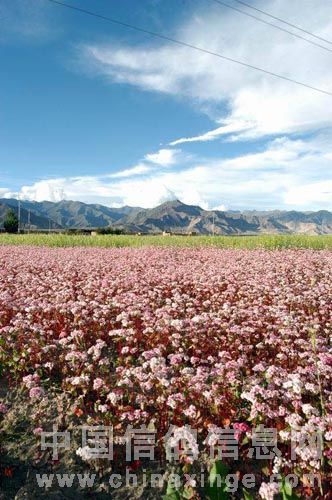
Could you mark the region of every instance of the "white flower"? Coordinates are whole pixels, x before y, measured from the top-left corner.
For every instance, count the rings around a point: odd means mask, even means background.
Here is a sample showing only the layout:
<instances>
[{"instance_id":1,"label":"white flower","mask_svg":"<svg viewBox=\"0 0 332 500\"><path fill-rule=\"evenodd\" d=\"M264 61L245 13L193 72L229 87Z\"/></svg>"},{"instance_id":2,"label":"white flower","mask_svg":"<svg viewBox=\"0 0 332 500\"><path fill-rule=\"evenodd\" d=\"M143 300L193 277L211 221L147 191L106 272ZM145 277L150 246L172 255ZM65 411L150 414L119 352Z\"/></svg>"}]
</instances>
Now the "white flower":
<instances>
[{"instance_id":1,"label":"white flower","mask_svg":"<svg viewBox=\"0 0 332 500\"><path fill-rule=\"evenodd\" d=\"M251 393L252 392L244 392L241 394L241 398L244 399L245 399L251 402L251 403L255 403L256 399Z\"/></svg>"},{"instance_id":2,"label":"white flower","mask_svg":"<svg viewBox=\"0 0 332 500\"><path fill-rule=\"evenodd\" d=\"M272 469L273 474L278 474L280 471L283 461L281 457L278 457L276 456L273 461L273 471Z\"/></svg>"},{"instance_id":3,"label":"white flower","mask_svg":"<svg viewBox=\"0 0 332 500\"><path fill-rule=\"evenodd\" d=\"M186 455L187 460L192 463L199 455L199 451L196 437L192 429L187 426L183 427L174 427L172 431L172 435L166 439L165 445L166 449L166 456L170 458L173 454L172 450L178 450L180 454L182 449L184 455ZM181 450L179 448L180 442L182 446ZM184 446L186 448L182 448Z\"/></svg>"},{"instance_id":4,"label":"white flower","mask_svg":"<svg viewBox=\"0 0 332 500\"><path fill-rule=\"evenodd\" d=\"M299 375L297 374L289 374L288 379L285 383L284 381L283 387L286 389L289 389L295 393L293 394L301 394L302 387L302 383Z\"/></svg>"},{"instance_id":5,"label":"white flower","mask_svg":"<svg viewBox=\"0 0 332 500\"><path fill-rule=\"evenodd\" d=\"M178 330L180 330L183 326L183 321L178 319L172 319L170 323L172 327L173 327Z\"/></svg>"},{"instance_id":6,"label":"white flower","mask_svg":"<svg viewBox=\"0 0 332 500\"><path fill-rule=\"evenodd\" d=\"M279 492L279 485L276 483L270 482L272 483L262 483L259 490L259 494L262 499L267 500L273 500L275 497Z\"/></svg>"},{"instance_id":7,"label":"white flower","mask_svg":"<svg viewBox=\"0 0 332 500\"><path fill-rule=\"evenodd\" d=\"M107 405L100 405L99 404L98 409L101 413L106 413L108 409Z\"/></svg>"},{"instance_id":8,"label":"white flower","mask_svg":"<svg viewBox=\"0 0 332 500\"><path fill-rule=\"evenodd\" d=\"M287 442L290 438L291 434L289 431L284 430L280 430L279 433L279 435L281 439L283 442Z\"/></svg>"},{"instance_id":9,"label":"white flower","mask_svg":"<svg viewBox=\"0 0 332 500\"><path fill-rule=\"evenodd\" d=\"M317 410L312 405L308 404L303 404L302 406L302 410L304 414L308 416L313 415L317 415L319 414Z\"/></svg>"},{"instance_id":10,"label":"white flower","mask_svg":"<svg viewBox=\"0 0 332 500\"><path fill-rule=\"evenodd\" d=\"M89 461L93 458L93 454L90 447L88 446L84 446L83 448L81 447L78 448L76 452L77 455L84 461Z\"/></svg>"},{"instance_id":11,"label":"white flower","mask_svg":"<svg viewBox=\"0 0 332 500\"><path fill-rule=\"evenodd\" d=\"M110 392L107 397L107 401L108 400L110 401L112 405L115 405L120 398L121 400L121 395L114 392Z\"/></svg>"},{"instance_id":12,"label":"white flower","mask_svg":"<svg viewBox=\"0 0 332 500\"><path fill-rule=\"evenodd\" d=\"M328 441L332 441L332 431L329 431L325 433L325 439Z\"/></svg>"},{"instance_id":13,"label":"white flower","mask_svg":"<svg viewBox=\"0 0 332 500\"><path fill-rule=\"evenodd\" d=\"M192 418L196 418L195 417L197 413L196 409L194 405L190 405L187 409L184 410L184 414L188 417Z\"/></svg>"}]
</instances>

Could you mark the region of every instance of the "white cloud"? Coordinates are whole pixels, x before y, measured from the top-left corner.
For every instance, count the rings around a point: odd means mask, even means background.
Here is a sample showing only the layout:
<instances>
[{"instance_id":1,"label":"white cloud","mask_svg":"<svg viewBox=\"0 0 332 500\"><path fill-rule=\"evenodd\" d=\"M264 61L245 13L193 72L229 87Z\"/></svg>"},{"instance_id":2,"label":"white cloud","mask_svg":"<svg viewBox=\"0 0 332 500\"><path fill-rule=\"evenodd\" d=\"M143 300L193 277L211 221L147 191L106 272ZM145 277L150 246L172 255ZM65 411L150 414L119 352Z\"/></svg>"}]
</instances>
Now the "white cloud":
<instances>
[{"instance_id":1,"label":"white cloud","mask_svg":"<svg viewBox=\"0 0 332 500\"><path fill-rule=\"evenodd\" d=\"M63 198L97 203L152 207L169 198L170 193L186 203L200 205L204 208L267 209L332 209L331 187L332 183L331 166L331 136L321 135L310 140L292 140L286 137L273 140L261 152L244 155L228 159L193 160L190 166L181 170L164 170L154 169L142 177L137 176L117 178L111 176L87 177L73 177L40 181L29 186L23 186L21 190L22 197L39 200L50 199L55 200Z\"/></svg>"},{"instance_id":2,"label":"white cloud","mask_svg":"<svg viewBox=\"0 0 332 500\"><path fill-rule=\"evenodd\" d=\"M130 177L138 175L146 174L147 173L151 170L151 166L150 166L143 164L139 164L135 166L109 175L110 178L123 178Z\"/></svg>"},{"instance_id":3,"label":"white cloud","mask_svg":"<svg viewBox=\"0 0 332 500\"><path fill-rule=\"evenodd\" d=\"M181 152L181 150L177 149L161 149L156 153L151 153L146 155L145 158L148 161L161 166L166 167L174 165L178 162L179 156Z\"/></svg>"},{"instance_id":4,"label":"white cloud","mask_svg":"<svg viewBox=\"0 0 332 500\"><path fill-rule=\"evenodd\" d=\"M54 178L56 179L41 180L36 182L31 185L26 186L22 186L20 190L16 192L2 189L3 193L3 197L8 198L17 198L40 201L48 200L51 201L58 201L65 198L64 188L66 184L66 178ZM71 179L74 181L74 178Z\"/></svg>"},{"instance_id":5,"label":"white cloud","mask_svg":"<svg viewBox=\"0 0 332 500\"><path fill-rule=\"evenodd\" d=\"M285 201L288 205L301 206L310 204L315 203L318 199L322 206L324 205L328 207L332 206L331 199L332 201L332 179L325 181L321 181L303 185L293 187L286 193L285 197Z\"/></svg>"},{"instance_id":6,"label":"white cloud","mask_svg":"<svg viewBox=\"0 0 332 500\"><path fill-rule=\"evenodd\" d=\"M219 205L218 206L214 206L210 209L212 210L217 211L223 211L227 210L227 207L224 205Z\"/></svg>"},{"instance_id":7,"label":"white cloud","mask_svg":"<svg viewBox=\"0 0 332 500\"><path fill-rule=\"evenodd\" d=\"M119 178L127 178L137 176L145 175L153 170L155 170L159 167L167 167L174 166L180 161L187 161L192 157L189 155L183 155L180 149L161 149L155 153L149 153L144 156L144 160L137 165L133 167L125 169L121 171L110 174L106 176L114 179Z\"/></svg>"},{"instance_id":8,"label":"white cloud","mask_svg":"<svg viewBox=\"0 0 332 500\"><path fill-rule=\"evenodd\" d=\"M217 128L197 136L187 137L177 139L169 143L170 146L173 146L185 143L198 142L205 142L212 141L220 137L230 134L238 132L243 132L251 128L253 126L248 123L241 123L240 121L236 123L229 123L228 125L226 120L225 124Z\"/></svg>"},{"instance_id":9,"label":"white cloud","mask_svg":"<svg viewBox=\"0 0 332 500\"><path fill-rule=\"evenodd\" d=\"M238 138L254 138L271 134L311 131L331 126L332 97L322 95L313 91L185 47L160 42L150 43L148 45L136 46L90 44L81 49L86 62L94 72L104 75L113 82L130 84L145 90L189 98L197 108L207 104L213 109L221 104L225 105L228 111L218 118L227 124L197 138L185 138L173 141L172 145L199 140L211 140L233 130ZM184 41L281 74L323 89L332 91L332 66L330 53L293 37L235 13L211 5L199 11L179 26L174 36ZM310 28L319 35L328 37L332 30L331 6L329 2L319 1L313 12L312 3L301 0L272 0L269 4L270 11L285 19L295 19L299 25L306 26L310 18ZM256 5L264 5L260 0Z\"/></svg>"},{"instance_id":10,"label":"white cloud","mask_svg":"<svg viewBox=\"0 0 332 500\"><path fill-rule=\"evenodd\" d=\"M0 198L8 197L7 196L7 195L9 191L9 189L7 188L0 188Z\"/></svg>"}]
</instances>

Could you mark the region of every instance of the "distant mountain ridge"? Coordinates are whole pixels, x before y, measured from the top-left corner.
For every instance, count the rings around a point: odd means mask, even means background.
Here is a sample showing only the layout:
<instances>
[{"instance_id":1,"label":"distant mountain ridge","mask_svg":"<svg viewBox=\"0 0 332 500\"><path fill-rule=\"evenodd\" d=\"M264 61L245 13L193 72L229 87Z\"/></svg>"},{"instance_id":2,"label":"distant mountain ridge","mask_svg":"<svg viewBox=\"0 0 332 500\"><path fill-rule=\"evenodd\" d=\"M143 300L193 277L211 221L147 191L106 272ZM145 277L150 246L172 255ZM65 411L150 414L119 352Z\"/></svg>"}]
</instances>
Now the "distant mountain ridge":
<instances>
[{"instance_id":1,"label":"distant mountain ridge","mask_svg":"<svg viewBox=\"0 0 332 500\"><path fill-rule=\"evenodd\" d=\"M314 212L286 211L275 210L271 211L233 211L205 210L198 206L187 205L178 200L168 201L154 208L148 209L126 206L118 208L107 207L99 204L87 204L82 202L64 200L59 202L49 202L21 201L21 218L22 228L27 227L29 218L31 227L35 229L67 229L72 228L85 229L110 226L122 229L126 232L137 233L154 233L169 232L185 234L191 233L202 234L223 234L227 235L246 234L288 234L295 233L312 235L319 234L332 234L332 213L324 210ZM10 207L18 213L18 201L14 199L0 199L0 227L2 227L7 212Z\"/></svg>"},{"instance_id":2,"label":"distant mountain ridge","mask_svg":"<svg viewBox=\"0 0 332 500\"><path fill-rule=\"evenodd\" d=\"M113 225L127 215L132 214L143 209L132 207L112 208L97 204L88 204L77 201L69 201L65 200L57 202L44 201L40 202L21 200L21 218L23 226L27 225L28 213L30 211L31 226L38 229L45 229L51 227L51 229L88 228L105 227ZM0 207L11 208L18 214L18 200L14 199L0 199ZM4 208L0 212L0 226L3 226L4 212Z\"/></svg>"}]
</instances>

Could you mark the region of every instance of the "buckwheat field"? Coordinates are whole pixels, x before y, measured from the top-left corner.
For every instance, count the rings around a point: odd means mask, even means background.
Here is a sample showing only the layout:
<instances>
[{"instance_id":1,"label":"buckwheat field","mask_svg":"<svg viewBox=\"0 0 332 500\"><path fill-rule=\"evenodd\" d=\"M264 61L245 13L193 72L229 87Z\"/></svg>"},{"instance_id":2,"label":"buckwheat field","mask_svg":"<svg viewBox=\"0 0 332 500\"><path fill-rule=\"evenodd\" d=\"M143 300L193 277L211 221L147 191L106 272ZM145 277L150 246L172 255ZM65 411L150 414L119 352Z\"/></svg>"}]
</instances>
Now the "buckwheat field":
<instances>
[{"instance_id":1,"label":"buckwheat field","mask_svg":"<svg viewBox=\"0 0 332 500\"><path fill-rule=\"evenodd\" d=\"M0 407L1 468L3 485L11 499L10 480L23 481L18 463L42 471L80 470L96 472L101 482L113 471L152 469L163 473L166 486L155 492L147 491L141 498L278 498L330 498L332 453L332 253L328 250L286 250L194 248L57 248L8 246L0 248L0 377L1 382ZM88 441L84 447L78 439L83 425L108 427L120 438L126 435L129 427L147 429L155 441L153 467L147 458L127 456L124 441L114 439L112 460L94 459ZM245 474L252 474L256 481L253 489L243 486L233 494L224 482L204 488L196 478L176 487L169 483L169 471L176 471L183 477L199 471L226 471L241 480ZM41 433L52 431L54 424L59 431L72 431L71 449L60 448L56 460L49 449L41 450ZM273 429L275 442L264 444L263 458L257 459L253 441L261 428ZM168 461L166 436L170 429L180 441L177 460ZM226 428L232 438L233 448L222 437ZM284 482L288 475L293 475L294 485ZM306 477L313 473L318 480L311 483ZM279 480L269 481L273 473Z\"/></svg>"}]
</instances>

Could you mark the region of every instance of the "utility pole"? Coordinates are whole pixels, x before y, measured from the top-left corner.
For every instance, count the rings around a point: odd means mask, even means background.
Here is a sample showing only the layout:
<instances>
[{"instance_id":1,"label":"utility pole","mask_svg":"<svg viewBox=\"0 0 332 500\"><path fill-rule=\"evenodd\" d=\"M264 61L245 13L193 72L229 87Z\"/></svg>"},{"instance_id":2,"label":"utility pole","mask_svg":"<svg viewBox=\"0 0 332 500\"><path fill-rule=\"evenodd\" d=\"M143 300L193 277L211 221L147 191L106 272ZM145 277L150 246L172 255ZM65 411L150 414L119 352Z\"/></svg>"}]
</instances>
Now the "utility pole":
<instances>
[{"instance_id":1,"label":"utility pole","mask_svg":"<svg viewBox=\"0 0 332 500\"><path fill-rule=\"evenodd\" d=\"M215 213L213 213L212 222L212 236L216 235L215 234Z\"/></svg>"},{"instance_id":2,"label":"utility pole","mask_svg":"<svg viewBox=\"0 0 332 500\"><path fill-rule=\"evenodd\" d=\"M21 221L21 208L20 199L18 195L18 233L20 233Z\"/></svg>"},{"instance_id":3,"label":"utility pole","mask_svg":"<svg viewBox=\"0 0 332 500\"><path fill-rule=\"evenodd\" d=\"M30 235L31 225L31 211L29 208L28 213L28 232Z\"/></svg>"}]
</instances>

